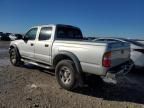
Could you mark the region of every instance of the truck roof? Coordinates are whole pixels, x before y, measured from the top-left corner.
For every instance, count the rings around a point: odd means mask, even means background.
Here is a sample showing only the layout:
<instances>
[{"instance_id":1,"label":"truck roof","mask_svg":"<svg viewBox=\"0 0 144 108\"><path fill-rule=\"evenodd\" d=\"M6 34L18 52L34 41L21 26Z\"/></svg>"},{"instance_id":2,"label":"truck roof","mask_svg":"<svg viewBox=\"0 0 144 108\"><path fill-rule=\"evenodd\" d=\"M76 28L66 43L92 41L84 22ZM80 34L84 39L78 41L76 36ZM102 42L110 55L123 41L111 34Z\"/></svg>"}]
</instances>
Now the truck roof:
<instances>
[{"instance_id":1,"label":"truck roof","mask_svg":"<svg viewBox=\"0 0 144 108\"><path fill-rule=\"evenodd\" d=\"M80 29L78 27L70 25L64 24L45 24L47 25L43 25L33 26L35 27L39 27L52 26L61 26L74 28Z\"/></svg>"}]
</instances>

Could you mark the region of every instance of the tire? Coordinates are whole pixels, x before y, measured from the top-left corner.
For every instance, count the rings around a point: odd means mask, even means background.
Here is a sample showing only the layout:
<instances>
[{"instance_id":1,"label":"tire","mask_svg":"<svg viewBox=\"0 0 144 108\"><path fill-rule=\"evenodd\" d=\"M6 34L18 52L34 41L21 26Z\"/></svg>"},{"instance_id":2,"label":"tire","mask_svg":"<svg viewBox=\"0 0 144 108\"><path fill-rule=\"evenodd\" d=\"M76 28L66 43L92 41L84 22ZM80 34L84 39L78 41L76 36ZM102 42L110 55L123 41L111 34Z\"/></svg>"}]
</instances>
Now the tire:
<instances>
[{"instance_id":1,"label":"tire","mask_svg":"<svg viewBox=\"0 0 144 108\"><path fill-rule=\"evenodd\" d=\"M76 85L77 81L77 72L73 62L70 60L63 60L59 62L56 67L55 72L57 81L61 87L67 90L72 90L76 87L77 83Z\"/></svg>"},{"instance_id":2,"label":"tire","mask_svg":"<svg viewBox=\"0 0 144 108\"><path fill-rule=\"evenodd\" d=\"M16 50L17 49L14 48L10 49L10 61L12 65L17 66L23 65L23 62L20 60L21 58L19 54Z\"/></svg>"}]
</instances>

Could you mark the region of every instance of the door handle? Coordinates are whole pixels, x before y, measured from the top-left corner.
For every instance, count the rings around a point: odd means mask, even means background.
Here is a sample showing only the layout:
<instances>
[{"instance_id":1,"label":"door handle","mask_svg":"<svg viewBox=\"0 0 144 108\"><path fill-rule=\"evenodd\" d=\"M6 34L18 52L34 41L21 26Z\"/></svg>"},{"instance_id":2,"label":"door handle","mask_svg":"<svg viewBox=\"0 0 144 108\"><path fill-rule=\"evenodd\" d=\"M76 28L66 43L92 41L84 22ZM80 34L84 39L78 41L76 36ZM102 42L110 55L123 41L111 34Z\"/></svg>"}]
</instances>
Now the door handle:
<instances>
[{"instance_id":1,"label":"door handle","mask_svg":"<svg viewBox=\"0 0 144 108\"><path fill-rule=\"evenodd\" d=\"M49 47L49 45L47 44L45 44L45 47Z\"/></svg>"},{"instance_id":2,"label":"door handle","mask_svg":"<svg viewBox=\"0 0 144 108\"><path fill-rule=\"evenodd\" d=\"M32 43L29 45L34 46L34 44Z\"/></svg>"}]
</instances>

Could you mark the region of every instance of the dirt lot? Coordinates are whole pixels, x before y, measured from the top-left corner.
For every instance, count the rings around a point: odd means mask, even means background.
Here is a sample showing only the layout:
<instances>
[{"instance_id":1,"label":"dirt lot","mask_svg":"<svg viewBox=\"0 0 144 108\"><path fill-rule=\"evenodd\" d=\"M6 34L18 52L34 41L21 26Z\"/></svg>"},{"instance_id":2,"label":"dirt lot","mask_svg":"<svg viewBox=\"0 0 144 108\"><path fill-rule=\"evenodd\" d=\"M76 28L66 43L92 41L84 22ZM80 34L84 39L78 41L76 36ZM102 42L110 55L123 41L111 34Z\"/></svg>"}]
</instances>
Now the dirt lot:
<instances>
[{"instance_id":1,"label":"dirt lot","mask_svg":"<svg viewBox=\"0 0 144 108\"><path fill-rule=\"evenodd\" d=\"M144 70L136 70L135 72L129 73L126 77L122 78L119 79L119 83L117 85L107 84L106 83L102 84L97 82L95 78L89 78L89 86L81 88L78 89L72 92L64 90L65 89L60 88L56 81L53 71L46 70L32 65L26 65L22 67L15 67L11 65L9 61L8 48L9 42L0 42L0 108L32 108L36 107L45 108L144 108Z\"/></svg>"}]
</instances>

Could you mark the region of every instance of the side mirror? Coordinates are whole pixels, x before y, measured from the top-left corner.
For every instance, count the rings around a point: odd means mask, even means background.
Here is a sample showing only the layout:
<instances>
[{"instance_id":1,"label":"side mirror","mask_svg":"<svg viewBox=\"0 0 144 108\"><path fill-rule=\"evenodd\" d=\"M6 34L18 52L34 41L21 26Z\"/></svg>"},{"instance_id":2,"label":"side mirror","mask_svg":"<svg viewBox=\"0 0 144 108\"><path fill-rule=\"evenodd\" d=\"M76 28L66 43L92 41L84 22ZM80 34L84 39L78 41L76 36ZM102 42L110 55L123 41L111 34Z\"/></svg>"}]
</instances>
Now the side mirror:
<instances>
[{"instance_id":1,"label":"side mirror","mask_svg":"<svg viewBox=\"0 0 144 108\"><path fill-rule=\"evenodd\" d=\"M26 36L24 36L23 40L26 41L28 41L29 38Z\"/></svg>"}]
</instances>

